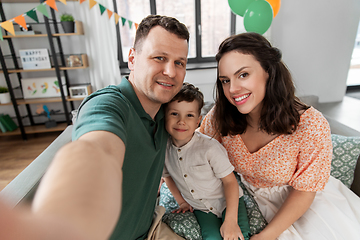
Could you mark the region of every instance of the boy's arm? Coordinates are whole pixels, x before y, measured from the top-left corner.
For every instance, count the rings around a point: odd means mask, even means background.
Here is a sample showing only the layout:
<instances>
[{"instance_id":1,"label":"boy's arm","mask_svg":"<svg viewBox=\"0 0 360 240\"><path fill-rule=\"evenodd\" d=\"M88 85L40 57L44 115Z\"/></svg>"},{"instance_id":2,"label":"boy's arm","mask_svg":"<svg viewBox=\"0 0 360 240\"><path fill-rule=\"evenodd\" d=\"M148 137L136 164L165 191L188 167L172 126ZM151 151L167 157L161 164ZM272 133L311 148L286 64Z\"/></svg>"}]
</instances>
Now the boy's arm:
<instances>
[{"instance_id":1,"label":"boy's arm","mask_svg":"<svg viewBox=\"0 0 360 240\"><path fill-rule=\"evenodd\" d=\"M189 210L191 212L193 212L193 209L186 201L182 196L179 190L176 185L171 176L169 176L164 178L165 182L169 189L172 194L177 202L179 206L179 209L172 211L178 213L180 212L184 212L183 213Z\"/></svg>"},{"instance_id":2,"label":"boy's arm","mask_svg":"<svg viewBox=\"0 0 360 240\"><path fill-rule=\"evenodd\" d=\"M125 150L125 146L122 140L113 133L102 131L93 131L85 134L77 140L63 147L56 155L51 165L44 176L34 199L31 212L5 211L8 215L0 217L0 239L7 239L6 236L12 236L11 231L21 232L28 239L105 239L109 238L115 226L121 210L122 188L122 168Z\"/></svg>"},{"instance_id":3,"label":"boy's arm","mask_svg":"<svg viewBox=\"0 0 360 240\"><path fill-rule=\"evenodd\" d=\"M244 239L239 226L238 225L238 213L239 191L239 186L236 179L234 174L232 173L221 179L223 183L225 196L226 200L226 212L224 221L220 229L221 236L225 239Z\"/></svg>"}]
</instances>

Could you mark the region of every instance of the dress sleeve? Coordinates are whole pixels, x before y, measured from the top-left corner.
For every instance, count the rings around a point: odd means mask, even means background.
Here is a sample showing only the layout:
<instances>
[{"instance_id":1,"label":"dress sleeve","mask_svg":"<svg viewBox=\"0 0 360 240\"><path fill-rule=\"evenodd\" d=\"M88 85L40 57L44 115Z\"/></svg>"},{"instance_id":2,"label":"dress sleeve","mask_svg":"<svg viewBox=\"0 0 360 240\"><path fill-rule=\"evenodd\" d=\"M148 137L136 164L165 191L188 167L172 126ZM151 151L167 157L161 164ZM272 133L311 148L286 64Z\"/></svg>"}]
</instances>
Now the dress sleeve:
<instances>
[{"instance_id":1,"label":"dress sleeve","mask_svg":"<svg viewBox=\"0 0 360 240\"><path fill-rule=\"evenodd\" d=\"M330 176L330 172L332 156L332 147L330 127L326 119L317 111L312 118L308 120L307 126L305 126L302 132L303 136L300 145L300 150L297 161L297 168L289 183L294 189L302 191L319 191L323 190Z\"/></svg>"},{"instance_id":2,"label":"dress sleeve","mask_svg":"<svg viewBox=\"0 0 360 240\"><path fill-rule=\"evenodd\" d=\"M214 107L206 114L206 115L201 123L200 127L197 130L202 133L206 135L216 139L218 142L222 143L221 137L217 136L215 138L216 131L213 123Z\"/></svg>"}]
</instances>

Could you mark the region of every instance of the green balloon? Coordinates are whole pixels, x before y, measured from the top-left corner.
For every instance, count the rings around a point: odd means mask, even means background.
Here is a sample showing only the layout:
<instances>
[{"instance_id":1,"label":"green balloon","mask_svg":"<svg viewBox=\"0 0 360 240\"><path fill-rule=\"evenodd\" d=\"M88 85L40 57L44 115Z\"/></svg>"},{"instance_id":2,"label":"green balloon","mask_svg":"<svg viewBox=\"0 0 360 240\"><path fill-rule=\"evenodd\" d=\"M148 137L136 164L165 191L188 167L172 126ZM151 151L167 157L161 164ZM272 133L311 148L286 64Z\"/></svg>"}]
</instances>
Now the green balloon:
<instances>
[{"instance_id":1,"label":"green balloon","mask_svg":"<svg viewBox=\"0 0 360 240\"><path fill-rule=\"evenodd\" d=\"M234 13L243 17L248 7L251 2L256 1L254 0L228 0L228 3L231 9Z\"/></svg>"},{"instance_id":2,"label":"green balloon","mask_svg":"<svg viewBox=\"0 0 360 240\"><path fill-rule=\"evenodd\" d=\"M247 9L244 15L244 26L247 32L255 32L261 34L261 35L265 33L271 25L273 17L273 11L271 6L267 1L263 0L256 0L250 4Z\"/></svg>"}]
</instances>

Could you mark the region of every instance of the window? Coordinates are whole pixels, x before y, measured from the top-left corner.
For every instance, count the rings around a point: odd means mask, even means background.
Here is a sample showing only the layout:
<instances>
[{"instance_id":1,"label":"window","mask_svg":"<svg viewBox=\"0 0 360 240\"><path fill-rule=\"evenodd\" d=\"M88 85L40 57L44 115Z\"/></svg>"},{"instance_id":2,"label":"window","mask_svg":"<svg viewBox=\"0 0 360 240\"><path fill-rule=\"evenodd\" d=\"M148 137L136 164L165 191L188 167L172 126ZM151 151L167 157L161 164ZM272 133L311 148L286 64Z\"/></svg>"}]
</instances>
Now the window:
<instances>
[{"instance_id":1,"label":"window","mask_svg":"<svg viewBox=\"0 0 360 240\"><path fill-rule=\"evenodd\" d=\"M218 46L224 39L235 32L235 16L231 11L227 1L207 0L180 0L176 1L160 0L113 0L114 4L114 8L120 16L140 24L141 19L150 14L155 14L171 16L176 18L188 27L190 33L188 63L193 63L214 62ZM133 26L130 28L128 24L122 25L121 18L118 25L119 59L121 68L127 68L127 57L134 40L135 34L135 27Z\"/></svg>"},{"instance_id":2,"label":"window","mask_svg":"<svg viewBox=\"0 0 360 240\"><path fill-rule=\"evenodd\" d=\"M350 65L350 68L348 73L347 84L348 89L359 89L360 87L360 21L359 23L356 37Z\"/></svg>"}]
</instances>

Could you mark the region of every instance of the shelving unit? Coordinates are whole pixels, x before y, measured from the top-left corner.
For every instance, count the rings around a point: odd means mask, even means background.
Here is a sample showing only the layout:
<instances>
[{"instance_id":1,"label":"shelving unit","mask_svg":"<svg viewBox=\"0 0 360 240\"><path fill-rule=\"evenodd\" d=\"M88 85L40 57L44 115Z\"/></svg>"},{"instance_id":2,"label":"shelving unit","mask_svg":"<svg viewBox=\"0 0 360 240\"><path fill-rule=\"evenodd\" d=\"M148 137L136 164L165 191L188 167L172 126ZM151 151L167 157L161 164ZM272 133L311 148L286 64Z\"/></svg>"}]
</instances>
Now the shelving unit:
<instances>
[{"instance_id":1,"label":"shelving unit","mask_svg":"<svg viewBox=\"0 0 360 240\"><path fill-rule=\"evenodd\" d=\"M13 68L7 68L5 60L0 46L0 60L2 69L0 73L4 75L6 82L8 86L11 98L11 103L4 104L0 104L0 106L13 105L19 128L14 131L2 133L0 131L0 136L17 135L21 134L24 140L27 139L27 134L46 132L63 131L67 125L71 124L70 116L70 112L68 109L68 103L70 103L70 107L73 111L74 107L73 102L83 100L83 98L71 98L69 92L70 85L67 70L73 70L84 69L88 67L88 61L86 53L81 55L82 66L76 67L70 67L66 65L65 59L60 38L66 36L75 36L84 35L83 27L81 21L75 21L76 31L75 33L60 33L54 10L50 8L51 16L50 20L44 15L44 23L46 30L46 34L22 35L18 35L14 36L10 35L3 35L4 41L7 41L11 54L11 56L14 66ZM15 97L9 75L12 74L16 74L19 82L20 89L22 92L21 83L21 74L27 72L55 72L59 86L63 86L61 72L65 79L67 95L62 87L60 87L61 97L41 98L32 99L16 98ZM52 56L52 67L48 69L24 69L20 68L18 62L19 59L16 55L12 41L12 39L21 38L34 39L48 37L50 55ZM65 115L66 123L57 123L57 126L52 128L46 128L44 124L35 124L31 110L30 105L35 104L43 104L46 103L62 103L63 113ZM13 1L0 1L0 13L2 21L6 21L5 15L3 9L2 2L17 3L41 2L42 1L26 0L17 0ZM27 112L27 116L21 116L18 107L25 104ZM29 118L30 126L23 126L23 120L25 117ZM57 45L58 52L55 51L55 42ZM53 31L50 27L50 24L53 24ZM48 21L54 21L51 23Z\"/></svg>"}]
</instances>

